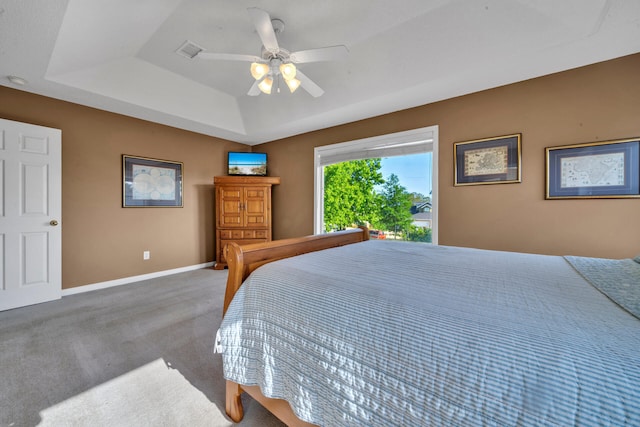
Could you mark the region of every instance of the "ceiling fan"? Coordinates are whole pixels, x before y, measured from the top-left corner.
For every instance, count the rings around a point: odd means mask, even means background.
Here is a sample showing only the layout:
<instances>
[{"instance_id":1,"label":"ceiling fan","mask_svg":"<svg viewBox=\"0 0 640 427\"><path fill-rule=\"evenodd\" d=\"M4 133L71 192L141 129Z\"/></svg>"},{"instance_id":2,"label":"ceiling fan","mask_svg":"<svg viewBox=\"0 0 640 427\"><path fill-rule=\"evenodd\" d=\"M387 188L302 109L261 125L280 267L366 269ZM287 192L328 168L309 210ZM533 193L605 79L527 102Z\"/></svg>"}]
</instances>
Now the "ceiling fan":
<instances>
[{"instance_id":1,"label":"ceiling fan","mask_svg":"<svg viewBox=\"0 0 640 427\"><path fill-rule=\"evenodd\" d=\"M278 19L272 19L266 11L255 7L247 9L263 45L261 56L257 56L241 54L216 53L201 51L195 57L207 60L226 60L251 62L250 71L255 80L248 93L251 96L257 96L262 92L270 95L274 82L279 92L279 79L282 78L289 89L292 93L300 86L315 98L320 96L325 92L319 86L297 68L295 64L337 60L345 59L348 55L348 49L342 45L291 52L279 46L276 35L284 30L284 22Z\"/></svg>"}]
</instances>

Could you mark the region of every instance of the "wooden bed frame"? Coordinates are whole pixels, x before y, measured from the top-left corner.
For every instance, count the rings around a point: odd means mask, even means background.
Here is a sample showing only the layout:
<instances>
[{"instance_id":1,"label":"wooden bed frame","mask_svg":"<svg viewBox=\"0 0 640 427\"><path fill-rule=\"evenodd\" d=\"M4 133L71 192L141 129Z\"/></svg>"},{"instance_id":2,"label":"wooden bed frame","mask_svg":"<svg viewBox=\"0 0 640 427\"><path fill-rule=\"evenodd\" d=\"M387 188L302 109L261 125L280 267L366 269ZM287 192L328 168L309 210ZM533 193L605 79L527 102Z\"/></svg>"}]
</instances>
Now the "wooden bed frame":
<instances>
[{"instance_id":1,"label":"wooden bed frame","mask_svg":"<svg viewBox=\"0 0 640 427\"><path fill-rule=\"evenodd\" d=\"M229 271L223 309L225 314L233 297L249 274L260 266L270 262L306 253L369 240L369 232L367 228L361 228L320 235L316 235L241 246L233 242L226 245L224 249ZM226 398L225 409L228 416L235 422L241 421L244 415L241 399L241 393L245 392L255 399L287 425L292 427L312 425L297 418L289 404L284 400L265 397L258 386L243 386L234 382L226 380Z\"/></svg>"}]
</instances>

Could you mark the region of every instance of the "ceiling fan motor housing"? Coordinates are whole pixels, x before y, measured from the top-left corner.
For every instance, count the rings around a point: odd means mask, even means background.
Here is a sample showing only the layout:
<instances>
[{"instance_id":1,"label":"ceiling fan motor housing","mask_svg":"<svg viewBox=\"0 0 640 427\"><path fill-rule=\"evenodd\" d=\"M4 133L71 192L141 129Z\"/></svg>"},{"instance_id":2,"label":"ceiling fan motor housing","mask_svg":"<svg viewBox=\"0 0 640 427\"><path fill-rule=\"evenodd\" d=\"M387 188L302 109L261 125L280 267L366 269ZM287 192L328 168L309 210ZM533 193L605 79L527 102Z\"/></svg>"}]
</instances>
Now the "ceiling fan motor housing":
<instances>
[{"instance_id":1,"label":"ceiling fan motor housing","mask_svg":"<svg viewBox=\"0 0 640 427\"><path fill-rule=\"evenodd\" d=\"M279 60L283 63L288 62L292 62L290 59L290 53L287 49L280 48L275 53L268 50L263 46L261 52L261 56L265 61L269 62L275 59Z\"/></svg>"}]
</instances>

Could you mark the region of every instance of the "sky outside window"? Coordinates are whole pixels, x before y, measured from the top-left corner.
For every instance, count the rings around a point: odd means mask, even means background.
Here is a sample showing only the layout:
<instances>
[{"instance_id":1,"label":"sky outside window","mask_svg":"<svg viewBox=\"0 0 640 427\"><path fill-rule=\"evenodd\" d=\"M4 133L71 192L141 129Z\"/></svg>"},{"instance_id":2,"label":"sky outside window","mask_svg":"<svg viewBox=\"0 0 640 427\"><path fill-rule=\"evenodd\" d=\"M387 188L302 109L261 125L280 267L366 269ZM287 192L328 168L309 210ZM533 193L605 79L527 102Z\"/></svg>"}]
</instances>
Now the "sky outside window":
<instances>
[{"instance_id":1,"label":"sky outside window","mask_svg":"<svg viewBox=\"0 0 640 427\"><path fill-rule=\"evenodd\" d=\"M423 153L419 154L401 156L387 157L381 159L381 171L385 180L392 174L398 176L400 185L406 188L409 193L420 193L425 196L429 196L432 189L432 153Z\"/></svg>"}]
</instances>

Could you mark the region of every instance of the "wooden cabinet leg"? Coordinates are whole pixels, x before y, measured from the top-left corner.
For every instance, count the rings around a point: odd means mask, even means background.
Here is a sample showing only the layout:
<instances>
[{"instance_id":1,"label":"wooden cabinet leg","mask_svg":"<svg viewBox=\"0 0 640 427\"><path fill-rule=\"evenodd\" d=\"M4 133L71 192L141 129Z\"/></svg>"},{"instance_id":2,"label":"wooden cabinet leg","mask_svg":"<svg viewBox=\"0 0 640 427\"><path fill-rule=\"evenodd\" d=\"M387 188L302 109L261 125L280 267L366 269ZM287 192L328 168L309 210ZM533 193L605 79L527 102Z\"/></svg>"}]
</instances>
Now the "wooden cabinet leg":
<instances>
[{"instance_id":1,"label":"wooden cabinet leg","mask_svg":"<svg viewBox=\"0 0 640 427\"><path fill-rule=\"evenodd\" d=\"M226 380L226 405L225 409L228 416L235 422L240 422L243 418L244 414L241 399L242 390L239 384Z\"/></svg>"}]
</instances>

